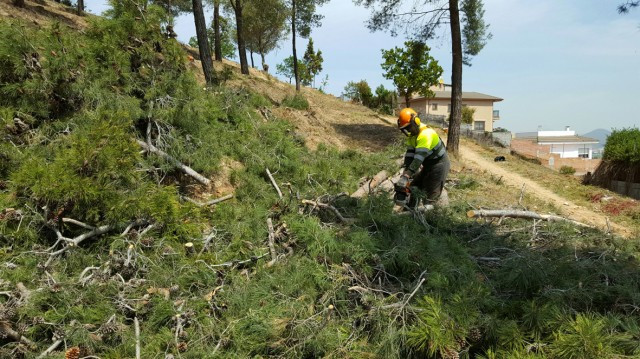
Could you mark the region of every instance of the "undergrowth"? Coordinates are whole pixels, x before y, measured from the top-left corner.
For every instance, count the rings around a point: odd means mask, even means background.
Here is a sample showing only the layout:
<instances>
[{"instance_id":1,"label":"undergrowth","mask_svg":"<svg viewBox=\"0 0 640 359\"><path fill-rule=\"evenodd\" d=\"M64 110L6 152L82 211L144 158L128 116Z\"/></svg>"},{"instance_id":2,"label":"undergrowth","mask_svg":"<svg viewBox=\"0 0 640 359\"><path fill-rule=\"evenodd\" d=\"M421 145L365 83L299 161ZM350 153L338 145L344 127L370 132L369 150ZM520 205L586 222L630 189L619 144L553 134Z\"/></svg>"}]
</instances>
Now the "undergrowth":
<instances>
[{"instance_id":1,"label":"undergrowth","mask_svg":"<svg viewBox=\"0 0 640 359\"><path fill-rule=\"evenodd\" d=\"M312 153L298 140L290 123L276 119L264 120L255 110L269 105L263 97L246 90L201 87L187 69L188 59L177 42L164 36L161 29L168 21L161 9L117 1L105 18L96 18L83 35L58 27L37 31L16 23L0 23L1 94L0 201L1 321L34 342L32 346L1 338L0 357L33 357L61 337L65 341L52 356L64 357L63 348L79 346L88 357L125 358L135 357L134 320L140 320L141 357L150 358L170 354L181 358L272 357L302 358L511 357L603 358L640 356L640 324L636 313L640 300L636 241L622 241L593 230L577 229L569 225L507 221L499 226L466 220L467 202L454 200L451 207L417 217L392 214L392 201L384 194L357 200L338 193L355 191L361 177L394 168L393 159L403 152L398 146L373 155L321 146ZM235 198L210 208L183 200L209 191L154 153L142 153L135 139L152 144L205 176L218 175L224 157L244 164L230 174ZM469 174L459 175L451 191L482 191L482 183ZM271 264L266 218L274 220L276 262ZM350 222L342 223L334 211L302 204L304 198L330 204ZM74 246L66 238L75 238L97 227L109 229ZM284 194L280 199L265 171L269 168ZM24 283L30 294L20 293L18 283ZM193 252L183 245L194 243Z\"/></svg>"}]
</instances>

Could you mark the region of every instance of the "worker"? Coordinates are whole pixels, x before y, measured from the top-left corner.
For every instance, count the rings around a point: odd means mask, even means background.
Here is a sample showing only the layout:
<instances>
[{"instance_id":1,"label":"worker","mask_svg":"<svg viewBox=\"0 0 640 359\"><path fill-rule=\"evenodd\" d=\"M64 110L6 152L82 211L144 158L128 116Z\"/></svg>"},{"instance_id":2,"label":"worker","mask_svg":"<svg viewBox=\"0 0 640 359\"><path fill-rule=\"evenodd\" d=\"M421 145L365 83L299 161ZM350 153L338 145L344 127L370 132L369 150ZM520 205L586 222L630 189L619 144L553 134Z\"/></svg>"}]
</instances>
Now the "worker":
<instances>
[{"instance_id":1,"label":"worker","mask_svg":"<svg viewBox=\"0 0 640 359\"><path fill-rule=\"evenodd\" d=\"M410 108L405 108L400 111L397 123L398 127L408 138L406 142L407 148L404 158L403 173L396 185L396 194L395 199L398 204L405 204L403 201L407 194L406 188L411 194L408 205L412 209L418 205L418 194L422 194L425 204L435 205L442 193L450 167L450 162L443 142L434 129L422 124L415 111Z\"/></svg>"}]
</instances>

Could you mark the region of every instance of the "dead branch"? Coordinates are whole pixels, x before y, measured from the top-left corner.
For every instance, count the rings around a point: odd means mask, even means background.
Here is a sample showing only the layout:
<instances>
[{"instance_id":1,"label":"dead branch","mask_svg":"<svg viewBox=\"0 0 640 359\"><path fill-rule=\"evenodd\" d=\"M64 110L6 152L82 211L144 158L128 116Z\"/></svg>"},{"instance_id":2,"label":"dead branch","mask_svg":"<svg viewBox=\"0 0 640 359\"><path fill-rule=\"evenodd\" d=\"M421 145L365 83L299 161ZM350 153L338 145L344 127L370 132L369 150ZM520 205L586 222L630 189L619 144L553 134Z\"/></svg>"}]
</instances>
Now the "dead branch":
<instances>
[{"instance_id":1,"label":"dead branch","mask_svg":"<svg viewBox=\"0 0 640 359\"><path fill-rule=\"evenodd\" d=\"M63 223L68 223L73 224L86 229L91 230L95 229L96 228L92 226L80 221L70 218L62 218Z\"/></svg>"},{"instance_id":2,"label":"dead branch","mask_svg":"<svg viewBox=\"0 0 640 359\"><path fill-rule=\"evenodd\" d=\"M273 224L271 218L267 218L268 234L268 244L270 251L272 259L267 263L267 267L271 267L275 264L277 260L277 256L274 243L275 241L275 234Z\"/></svg>"},{"instance_id":3,"label":"dead branch","mask_svg":"<svg viewBox=\"0 0 640 359\"><path fill-rule=\"evenodd\" d=\"M63 341L63 339L57 339L54 343L38 356L37 359L40 359L45 357L52 353Z\"/></svg>"},{"instance_id":4,"label":"dead branch","mask_svg":"<svg viewBox=\"0 0 640 359\"><path fill-rule=\"evenodd\" d=\"M182 196L183 199L198 206L203 207L205 206L214 205L233 198L235 194L231 193L222 197L212 200L205 202L199 202L195 200L185 196Z\"/></svg>"},{"instance_id":5,"label":"dead branch","mask_svg":"<svg viewBox=\"0 0 640 359\"><path fill-rule=\"evenodd\" d=\"M134 319L135 342L136 358L136 359L140 359L141 357L140 335L140 329L139 322L137 316L135 316Z\"/></svg>"},{"instance_id":6,"label":"dead branch","mask_svg":"<svg viewBox=\"0 0 640 359\"><path fill-rule=\"evenodd\" d=\"M306 205L310 205L316 207L318 207L331 210L341 222L346 224L353 223L354 219L350 218L348 219L342 216L342 215L334 206L324 203L316 201L308 200L302 200L302 203Z\"/></svg>"},{"instance_id":7,"label":"dead branch","mask_svg":"<svg viewBox=\"0 0 640 359\"><path fill-rule=\"evenodd\" d=\"M101 267L89 266L84 269L81 273L79 277L78 283L82 285L83 286L93 277L93 273L86 275L88 272L96 270L100 268Z\"/></svg>"},{"instance_id":8,"label":"dead branch","mask_svg":"<svg viewBox=\"0 0 640 359\"><path fill-rule=\"evenodd\" d=\"M268 168L266 168L266 172L272 184L276 190L280 199L284 198L283 197L283 195L280 189L271 173Z\"/></svg>"},{"instance_id":9,"label":"dead branch","mask_svg":"<svg viewBox=\"0 0 640 359\"><path fill-rule=\"evenodd\" d=\"M0 321L0 337L5 337L15 342L19 342L32 347L34 343L16 331L12 329L11 325L5 321Z\"/></svg>"},{"instance_id":10,"label":"dead branch","mask_svg":"<svg viewBox=\"0 0 640 359\"><path fill-rule=\"evenodd\" d=\"M90 231L80 235L67 242L67 245L60 249L56 251L49 254L49 258L45 264L45 267L48 267L55 257L65 252L71 248L76 247L82 242L87 239L107 233L121 226L117 225L102 225L104 226L97 227ZM141 225L146 223L146 221L137 220L139 221L129 222L126 227L131 228L132 226L136 226Z\"/></svg>"},{"instance_id":11,"label":"dead branch","mask_svg":"<svg viewBox=\"0 0 640 359\"><path fill-rule=\"evenodd\" d=\"M389 309L398 308L402 311L407 305L412 298L416 294L418 290L422 285L426 279L425 278L421 278L421 279L412 292L405 300L392 304L386 305L379 308L384 309Z\"/></svg>"},{"instance_id":12,"label":"dead branch","mask_svg":"<svg viewBox=\"0 0 640 359\"><path fill-rule=\"evenodd\" d=\"M554 215L539 214L535 212L530 211L514 210L505 209L501 210L471 210L466 213L469 218L501 218L503 217L532 219L545 220L551 222L555 221L566 222L579 226L593 229L593 226L566 218Z\"/></svg>"},{"instance_id":13,"label":"dead branch","mask_svg":"<svg viewBox=\"0 0 640 359\"><path fill-rule=\"evenodd\" d=\"M210 243L213 239L217 237L218 232L216 228L214 227L210 233L206 236L203 239L203 246L201 250L198 254L199 257L203 252L207 250Z\"/></svg>"},{"instance_id":14,"label":"dead branch","mask_svg":"<svg viewBox=\"0 0 640 359\"><path fill-rule=\"evenodd\" d=\"M251 258L243 260L234 260L223 263L210 265L207 265L210 269L224 267L233 267L246 264L249 263L254 262L267 256L269 254L268 252L258 256L252 256ZM203 260L202 262L206 264Z\"/></svg>"},{"instance_id":15,"label":"dead branch","mask_svg":"<svg viewBox=\"0 0 640 359\"><path fill-rule=\"evenodd\" d=\"M372 189L373 190L386 180L390 176L386 170L381 171L354 192L351 196L353 198L361 198L371 193Z\"/></svg>"},{"instance_id":16,"label":"dead branch","mask_svg":"<svg viewBox=\"0 0 640 359\"><path fill-rule=\"evenodd\" d=\"M170 162L179 169L186 174L192 177L201 183L208 186L211 181L207 178L203 176L188 166L183 164L175 158L163 151L152 145L140 140L136 139L136 141L143 149L147 151L155 154L162 157Z\"/></svg>"}]
</instances>

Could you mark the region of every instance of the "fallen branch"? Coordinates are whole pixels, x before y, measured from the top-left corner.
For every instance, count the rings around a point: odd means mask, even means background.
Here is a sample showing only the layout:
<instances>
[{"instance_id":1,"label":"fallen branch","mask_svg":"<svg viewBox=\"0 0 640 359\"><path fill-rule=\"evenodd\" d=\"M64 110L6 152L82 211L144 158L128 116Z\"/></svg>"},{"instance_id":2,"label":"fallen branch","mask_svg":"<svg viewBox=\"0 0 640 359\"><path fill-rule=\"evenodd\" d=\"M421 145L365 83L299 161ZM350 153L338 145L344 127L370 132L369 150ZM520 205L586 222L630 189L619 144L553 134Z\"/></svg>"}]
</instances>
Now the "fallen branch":
<instances>
[{"instance_id":1,"label":"fallen branch","mask_svg":"<svg viewBox=\"0 0 640 359\"><path fill-rule=\"evenodd\" d=\"M199 202L195 200L185 196L182 196L183 199L198 206L203 207L205 206L214 205L233 198L235 194L231 193L222 197L212 200L205 202Z\"/></svg>"},{"instance_id":2,"label":"fallen branch","mask_svg":"<svg viewBox=\"0 0 640 359\"><path fill-rule=\"evenodd\" d=\"M141 357L140 335L140 329L139 322L137 316L135 316L134 319L135 342L136 359L140 359Z\"/></svg>"},{"instance_id":3,"label":"fallen branch","mask_svg":"<svg viewBox=\"0 0 640 359\"><path fill-rule=\"evenodd\" d=\"M52 353L63 341L63 339L57 339L54 343L38 356L37 359L40 359L45 357Z\"/></svg>"},{"instance_id":4,"label":"fallen branch","mask_svg":"<svg viewBox=\"0 0 640 359\"><path fill-rule=\"evenodd\" d=\"M270 253L264 253L264 254L257 256L252 256L251 258L244 260L234 260L223 263L210 265L206 264L206 262L199 260L207 265L207 267L211 269L215 268L224 267L233 267L246 264L251 262L255 262L260 259L265 257Z\"/></svg>"},{"instance_id":5,"label":"fallen branch","mask_svg":"<svg viewBox=\"0 0 640 359\"><path fill-rule=\"evenodd\" d=\"M267 218L268 234L268 244L270 251L272 259L267 263L267 267L271 267L272 266L276 263L277 259L277 255L274 242L275 242L275 234L273 224L271 218Z\"/></svg>"},{"instance_id":6,"label":"fallen branch","mask_svg":"<svg viewBox=\"0 0 640 359\"><path fill-rule=\"evenodd\" d=\"M341 213L334 206L324 203L315 201L307 200L302 200L302 204L310 205L331 210L341 222L346 223L353 223L355 219L348 218L350 219L343 217Z\"/></svg>"},{"instance_id":7,"label":"fallen branch","mask_svg":"<svg viewBox=\"0 0 640 359\"><path fill-rule=\"evenodd\" d=\"M268 168L266 168L266 172L272 184L276 190L280 199L284 198L283 197L283 195L280 189L271 173Z\"/></svg>"},{"instance_id":8,"label":"fallen branch","mask_svg":"<svg viewBox=\"0 0 640 359\"><path fill-rule=\"evenodd\" d=\"M469 218L504 218L502 217L517 218L532 219L545 220L551 222L555 221L566 222L579 226L593 229L593 226L566 218L554 215L545 215L530 211L514 210L471 210L466 213Z\"/></svg>"},{"instance_id":9,"label":"fallen branch","mask_svg":"<svg viewBox=\"0 0 640 359\"><path fill-rule=\"evenodd\" d=\"M370 180L368 181L354 192L351 196L353 198L361 198L371 193L371 191L377 187L386 180L389 176L388 172L384 170L377 174Z\"/></svg>"},{"instance_id":10,"label":"fallen branch","mask_svg":"<svg viewBox=\"0 0 640 359\"><path fill-rule=\"evenodd\" d=\"M154 146L143 141L136 139L136 141L144 150L155 154L166 159L171 162L184 173L192 177L201 183L208 186L211 181L207 178L203 176L188 166L185 165L170 155Z\"/></svg>"},{"instance_id":11,"label":"fallen branch","mask_svg":"<svg viewBox=\"0 0 640 359\"><path fill-rule=\"evenodd\" d=\"M67 223L74 224L80 227L91 230L95 229L96 228L92 226L80 221L70 218L62 218L63 223Z\"/></svg>"},{"instance_id":12,"label":"fallen branch","mask_svg":"<svg viewBox=\"0 0 640 359\"><path fill-rule=\"evenodd\" d=\"M49 254L49 258L45 264L47 268L55 257L65 252L69 249L77 246L82 242L87 239L107 233L122 226L115 225L102 225L104 226L97 227L90 231L80 235L68 241L66 246L56 251ZM127 229L139 225L146 223L146 221L137 221L131 222L126 225Z\"/></svg>"},{"instance_id":13,"label":"fallen branch","mask_svg":"<svg viewBox=\"0 0 640 359\"><path fill-rule=\"evenodd\" d=\"M92 278L94 273L88 274L90 275L85 276L88 272L100 269L100 267L90 266L84 269L81 273L79 277L78 283L82 285L83 286Z\"/></svg>"},{"instance_id":14,"label":"fallen branch","mask_svg":"<svg viewBox=\"0 0 640 359\"><path fill-rule=\"evenodd\" d=\"M387 309L400 308L400 310L403 310L407 305L412 298L417 292L420 287L421 287L425 280L425 278L421 278L421 279L412 292L406 299L401 302L399 302L392 304L386 305L379 308L383 309Z\"/></svg>"}]
</instances>

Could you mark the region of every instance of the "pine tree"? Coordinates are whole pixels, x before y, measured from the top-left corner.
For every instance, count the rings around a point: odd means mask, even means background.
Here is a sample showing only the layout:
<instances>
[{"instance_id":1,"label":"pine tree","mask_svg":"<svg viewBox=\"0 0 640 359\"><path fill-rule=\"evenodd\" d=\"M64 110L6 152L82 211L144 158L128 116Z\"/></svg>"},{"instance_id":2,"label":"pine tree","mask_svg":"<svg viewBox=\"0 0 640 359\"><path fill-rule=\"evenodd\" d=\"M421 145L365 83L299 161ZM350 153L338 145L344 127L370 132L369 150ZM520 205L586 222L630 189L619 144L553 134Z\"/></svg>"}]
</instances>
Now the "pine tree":
<instances>
[{"instance_id":1,"label":"pine tree","mask_svg":"<svg viewBox=\"0 0 640 359\"><path fill-rule=\"evenodd\" d=\"M312 84L315 88L315 79L316 75L322 71L322 65L323 61L322 52L319 50L315 53L313 39L310 37L303 59L304 64L305 62L307 74L305 74L308 81L305 85L310 85Z\"/></svg>"},{"instance_id":2,"label":"pine tree","mask_svg":"<svg viewBox=\"0 0 640 359\"><path fill-rule=\"evenodd\" d=\"M201 63L207 84L212 85L216 83L210 50L202 3L202 0L192 0L194 17Z\"/></svg>"}]
</instances>

